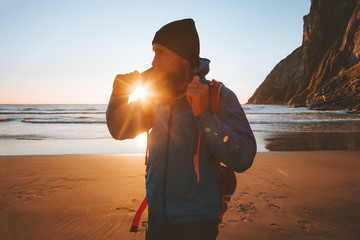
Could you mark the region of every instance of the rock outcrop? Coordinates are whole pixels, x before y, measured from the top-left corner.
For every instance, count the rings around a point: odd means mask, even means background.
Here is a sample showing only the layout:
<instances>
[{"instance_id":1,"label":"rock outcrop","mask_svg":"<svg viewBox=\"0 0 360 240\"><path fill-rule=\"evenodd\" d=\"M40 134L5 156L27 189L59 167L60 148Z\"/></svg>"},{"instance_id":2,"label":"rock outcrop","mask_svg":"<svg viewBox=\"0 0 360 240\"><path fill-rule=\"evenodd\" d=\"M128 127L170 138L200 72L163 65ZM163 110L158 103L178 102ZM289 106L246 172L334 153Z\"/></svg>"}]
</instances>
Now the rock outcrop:
<instances>
[{"instance_id":1,"label":"rock outcrop","mask_svg":"<svg viewBox=\"0 0 360 240\"><path fill-rule=\"evenodd\" d=\"M255 104L287 104L295 106L307 106L314 109L347 109L360 112L360 1L354 0L311 0L311 6L310 13L304 17L303 39L302 46L293 51L290 55L280 62L275 67L270 73L248 101L248 103Z\"/></svg>"}]
</instances>

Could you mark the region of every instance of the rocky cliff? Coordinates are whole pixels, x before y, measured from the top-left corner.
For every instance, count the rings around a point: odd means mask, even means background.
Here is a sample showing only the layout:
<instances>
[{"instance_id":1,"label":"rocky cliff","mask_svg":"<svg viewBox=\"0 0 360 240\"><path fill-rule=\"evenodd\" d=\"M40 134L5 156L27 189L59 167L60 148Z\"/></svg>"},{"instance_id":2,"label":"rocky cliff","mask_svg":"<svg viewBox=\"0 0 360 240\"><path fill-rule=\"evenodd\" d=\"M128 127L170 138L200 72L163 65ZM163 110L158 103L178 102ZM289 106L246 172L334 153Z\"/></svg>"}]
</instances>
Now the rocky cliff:
<instances>
[{"instance_id":1,"label":"rocky cliff","mask_svg":"<svg viewBox=\"0 0 360 240\"><path fill-rule=\"evenodd\" d=\"M309 14L304 16L303 39L302 45L279 63L275 67L270 73L248 101L248 103L255 104L287 104L295 106L307 106L313 109L347 109L360 112L360 1L354 0L312 0Z\"/></svg>"}]
</instances>

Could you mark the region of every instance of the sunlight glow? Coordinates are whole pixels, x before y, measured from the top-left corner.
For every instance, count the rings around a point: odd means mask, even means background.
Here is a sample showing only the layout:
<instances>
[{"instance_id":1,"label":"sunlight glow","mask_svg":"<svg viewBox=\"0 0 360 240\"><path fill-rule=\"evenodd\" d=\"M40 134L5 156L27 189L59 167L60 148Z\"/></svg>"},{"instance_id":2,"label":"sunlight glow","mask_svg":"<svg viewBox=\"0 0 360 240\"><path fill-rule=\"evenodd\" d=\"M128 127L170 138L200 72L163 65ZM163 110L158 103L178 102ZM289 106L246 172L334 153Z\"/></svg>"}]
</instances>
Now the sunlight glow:
<instances>
[{"instance_id":1,"label":"sunlight glow","mask_svg":"<svg viewBox=\"0 0 360 240\"><path fill-rule=\"evenodd\" d=\"M146 147L147 143L147 133L143 133L139 135L134 139L139 147L144 148Z\"/></svg>"},{"instance_id":2,"label":"sunlight glow","mask_svg":"<svg viewBox=\"0 0 360 240\"><path fill-rule=\"evenodd\" d=\"M129 97L128 103L130 103L134 101L137 101L139 99L143 101L148 96L148 92L146 87L142 86L140 86L136 88Z\"/></svg>"}]
</instances>

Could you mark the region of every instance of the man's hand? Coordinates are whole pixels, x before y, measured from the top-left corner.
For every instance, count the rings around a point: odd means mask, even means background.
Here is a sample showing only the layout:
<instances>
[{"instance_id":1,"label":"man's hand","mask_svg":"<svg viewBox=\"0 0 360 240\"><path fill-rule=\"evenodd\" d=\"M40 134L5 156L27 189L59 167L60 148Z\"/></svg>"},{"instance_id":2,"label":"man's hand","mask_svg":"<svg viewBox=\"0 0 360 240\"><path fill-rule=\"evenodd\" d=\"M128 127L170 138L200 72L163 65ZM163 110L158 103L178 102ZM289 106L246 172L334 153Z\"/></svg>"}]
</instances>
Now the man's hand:
<instances>
[{"instance_id":1,"label":"man's hand","mask_svg":"<svg viewBox=\"0 0 360 240\"><path fill-rule=\"evenodd\" d=\"M209 87L205 84L199 82L200 79L199 76L195 76L192 81L192 82L188 84L186 92L186 96L189 103L192 108L193 113L195 116L199 116L209 106Z\"/></svg>"},{"instance_id":2,"label":"man's hand","mask_svg":"<svg viewBox=\"0 0 360 240\"><path fill-rule=\"evenodd\" d=\"M140 77L140 75L138 71L134 71L134 72L127 74L118 74L115 78L113 85L113 90L112 94L116 96L117 95L129 95L135 89L133 89L136 84L135 83Z\"/></svg>"}]
</instances>

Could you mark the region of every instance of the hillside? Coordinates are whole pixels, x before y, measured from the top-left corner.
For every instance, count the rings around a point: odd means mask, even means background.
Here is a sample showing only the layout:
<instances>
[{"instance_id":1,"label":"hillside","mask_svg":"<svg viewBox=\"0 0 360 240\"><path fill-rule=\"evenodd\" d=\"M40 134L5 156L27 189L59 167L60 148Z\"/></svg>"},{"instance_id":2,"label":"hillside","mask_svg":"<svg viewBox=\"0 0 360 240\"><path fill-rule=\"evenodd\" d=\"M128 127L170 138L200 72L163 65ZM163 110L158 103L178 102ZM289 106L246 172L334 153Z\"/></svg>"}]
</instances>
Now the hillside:
<instances>
[{"instance_id":1,"label":"hillside","mask_svg":"<svg viewBox=\"0 0 360 240\"><path fill-rule=\"evenodd\" d=\"M248 101L251 104L286 104L294 106L307 106L313 109L346 109L360 113L360 1L352 0L312 0L309 14L304 16L303 39L302 45L281 61L274 68Z\"/></svg>"}]
</instances>

